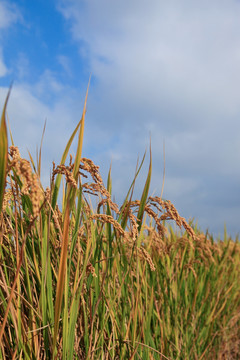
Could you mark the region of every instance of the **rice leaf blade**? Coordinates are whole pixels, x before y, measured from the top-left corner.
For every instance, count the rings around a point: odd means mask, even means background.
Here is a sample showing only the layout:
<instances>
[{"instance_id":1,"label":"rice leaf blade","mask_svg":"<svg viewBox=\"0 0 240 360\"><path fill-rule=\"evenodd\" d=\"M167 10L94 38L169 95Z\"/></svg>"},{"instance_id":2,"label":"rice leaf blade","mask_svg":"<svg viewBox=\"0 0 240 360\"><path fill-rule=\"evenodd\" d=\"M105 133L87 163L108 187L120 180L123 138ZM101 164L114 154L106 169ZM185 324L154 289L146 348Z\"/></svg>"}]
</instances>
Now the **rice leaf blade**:
<instances>
[{"instance_id":1,"label":"rice leaf blade","mask_svg":"<svg viewBox=\"0 0 240 360\"><path fill-rule=\"evenodd\" d=\"M0 135L0 211L1 213L2 208L5 189L7 172L6 173L7 168L8 154L8 138L7 134L6 117L6 110L11 90L11 88L10 88L7 95L4 105L2 114L1 118Z\"/></svg>"},{"instance_id":2,"label":"rice leaf blade","mask_svg":"<svg viewBox=\"0 0 240 360\"><path fill-rule=\"evenodd\" d=\"M137 229L140 231L142 225L142 221L145 207L147 201L149 189L150 187L151 178L152 168L152 161L151 144L150 147L150 161L148 173L147 177L143 191L140 202L139 210L137 216L139 228Z\"/></svg>"}]
</instances>

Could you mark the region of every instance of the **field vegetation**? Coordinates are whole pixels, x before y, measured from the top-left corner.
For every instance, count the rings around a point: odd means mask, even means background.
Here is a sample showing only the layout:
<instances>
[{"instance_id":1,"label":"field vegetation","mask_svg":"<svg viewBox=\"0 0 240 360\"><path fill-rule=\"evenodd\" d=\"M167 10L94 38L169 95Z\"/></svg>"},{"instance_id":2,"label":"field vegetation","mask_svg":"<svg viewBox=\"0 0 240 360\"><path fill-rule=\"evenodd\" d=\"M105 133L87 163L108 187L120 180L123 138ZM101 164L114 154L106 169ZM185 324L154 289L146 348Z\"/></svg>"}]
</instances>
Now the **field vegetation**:
<instances>
[{"instance_id":1,"label":"field vegetation","mask_svg":"<svg viewBox=\"0 0 240 360\"><path fill-rule=\"evenodd\" d=\"M149 197L149 190L152 168L151 151L148 171L140 200L133 199L135 182L141 169L145 156L137 168L123 204L119 207L112 199L111 169L105 186L97 166L89 159L82 157L82 150L86 105L86 99L82 116L66 146L59 165L53 164L49 187L44 189L40 181L41 169L41 146L35 164L31 155L29 161L22 158L7 127L6 114L7 99L2 112L0 134L0 353L0 359L146 359L198 360L205 359L239 359L240 347L240 247L238 239L232 239L225 234L224 239L213 239L208 233L204 233L181 217L172 203L161 196ZM68 154L74 137L79 137L75 157ZM178 230L168 225L169 220L176 223ZM10 136L11 146L7 143ZM92 205L97 200L97 207Z\"/></svg>"}]
</instances>

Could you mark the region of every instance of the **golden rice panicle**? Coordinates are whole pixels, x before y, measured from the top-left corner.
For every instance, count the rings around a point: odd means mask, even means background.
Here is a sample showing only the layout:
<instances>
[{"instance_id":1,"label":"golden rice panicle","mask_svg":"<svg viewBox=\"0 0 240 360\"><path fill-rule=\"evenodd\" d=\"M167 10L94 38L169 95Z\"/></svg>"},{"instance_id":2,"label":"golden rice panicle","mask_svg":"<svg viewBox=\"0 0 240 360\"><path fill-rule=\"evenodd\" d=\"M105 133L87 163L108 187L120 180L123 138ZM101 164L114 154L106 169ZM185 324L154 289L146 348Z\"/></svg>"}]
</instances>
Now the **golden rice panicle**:
<instances>
[{"instance_id":1,"label":"golden rice panicle","mask_svg":"<svg viewBox=\"0 0 240 360\"><path fill-rule=\"evenodd\" d=\"M173 204L168 200L165 202L167 211L171 216L172 218L176 223L179 227L184 227L188 234L188 235L194 239L198 238L197 237L193 229L192 228L185 219L186 218L181 217Z\"/></svg>"},{"instance_id":2,"label":"golden rice panicle","mask_svg":"<svg viewBox=\"0 0 240 360\"><path fill-rule=\"evenodd\" d=\"M79 170L80 174L86 177L86 175L82 174L80 171L80 169L88 172L91 176L94 182L95 183L89 184L83 184L82 187L86 190L84 191L94 195L97 193L101 194L102 196L106 198L108 203L110 207L115 213L119 213L118 205L114 203L111 199L110 193L108 191L105 187L101 176L99 170L99 166L95 165L93 161L91 159L83 158L81 159L82 163L81 165L80 163ZM99 207L103 204L99 204L98 208L101 208Z\"/></svg>"},{"instance_id":3,"label":"golden rice panicle","mask_svg":"<svg viewBox=\"0 0 240 360\"><path fill-rule=\"evenodd\" d=\"M99 166L95 165L91 159L83 158L81 160L83 164L84 165L80 165L80 168L88 172L92 177L95 182L103 186L103 181L99 172Z\"/></svg>"},{"instance_id":4,"label":"golden rice panicle","mask_svg":"<svg viewBox=\"0 0 240 360\"><path fill-rule=\"evenodd\" d=\"M148 263L150 267L151 271L155 271L156 269L154 264L150 255L145 248L141 246L142 247L138 248L138 250L140 254Z\"/></svg>"},{"instance_id":5,"label":"golden rice panicle","mask_svg":"<svg viewBox=\"0 0 240 360\"><path fill-rule=\"evenodd\" d=\"M52 181L56 175L56 174L60 174L65 175L66 182L72 186L72 187L77 188L77 183L75 179L74 178L73 173L73 169L74 165L72 164L71 166L67 166L63 164L59 165L55 168L55 163L53 163L53 168L52 177Z\"/></svg>"},{"instance_id":6,"label":"golden rice panicle","mask_svg":"<svg viewBox=\"0 0 240 360\"><path fill-rule=\"evenodd\" d=\"M11 146L9 152L10 159L9 164L8 171L14 169L20 178L22 182L21 193L30 197L32 204L33 217L38 216L40 210L41 204L44 198L44 193L41 187L39 179L37 175L32 172L32 169L29 161L21 158L19 150L17 147Z\"/></svg>"},{"instance_id":7,"label":"golden rice panicle","mask_svg":"<svg viewBox=\"0 0 240 360\"><path fill-rule=\"evenodd\" d=\"M39 216L38 215L40 210L41 203L44 197L43 194L43 192L40 186L39 181L39 180L36 174L33 174L32 179L33 177L31 188L30 198L31 198L33 209L33 217Z\"/></svg>"},{"instance_id":8,"label":"golden rice panicle","mask_svg":"<svg viewBox=\"0 0 240 360\"><path fill-rule=\"evenodd\" d=\"M20 173L19 164L19 159L21 159L20 154L18 147L14 146L10 146L9 151L9 162L8 171L10 171L12 167L15 167L15 169L18 175Z\"/></svg>"},{"instance_id":9,"label":"golden rice panicle","mask_svg":"<svg viewBox=\"0 0 240 360\"><path fill-rule=\"evenodd\" d=\"M132 213L131 209L129 209L129 218L131 221L132 228L131 231L131 235L133 243L135 242L138 236L138 229L139 225L138 225L136 216Z\"/></svg>"},{"instance_id":10,"label":"golden rice panicle","mask_svg":"<svg viewBox=\"0 0 240 360\"><path fill-rule=\"evenodd\" d=\"M92 276L97 278L97 273L96 275L95 269L91 263L89 262L87 265L86 269L87 275L92 274Z\"/></svg>"},{"instance_id":11,"label":"golden rice panicle","mask_svg":"<svg viewBox=\"0 0 240 360\"><path fill-rule=\"evenodd\" d=\"M2 212L4 212L8 206L9 203L13 195L12 190L12 188L11 190L10 188L6 190L4 194L2 209Z\"/></svg>"},{"instance_id":12,"label":"golden rice panicle","mask_svg":"<svg viewBox=\"0 0 240 360\"><path fill-rule=\"evenodd\" d=\"M197 237L193 229L192 228L185 219L186 218L181 217L178 212L174 205L168 200L163 200L162 198L155 196L157 197L150 197L149 199L153 205L157 207L157 209L161 212L162 212L161 208L167 212L161 215L160 220L171 219L175 221L177 225L181 228L183 226L187 232L189 236L195 240L197 239ZM159 207L154 203L156 203L161 206Z\"/></svg>"},{"instance_id":13,"label":"golden rice panicle","mask_svg":"<svg viewBox=\"0 0 240 360\"><path fill-rule=\"evenodd\" d=\"M99 212L101 207L105 205L106 204L108 204L112 211L113 210L117 215L119 212L118 205L111 200L112 199L105 198L103 199L102 200L98 202L97 209L98 214ZM84 186L88 184L84 184L83 187L86 187Z\"/></svg>"},{"instance_id":14,"label":"golden rice panicle","mask_svg":"<svg viewBox=\"0 0 240 360\"><path fill-rule=\"evenodd\" d=\"M90 216L91 221L92 220L99 220L103 222L104 223L108 223L112 224L115 229L124 237L127 237L127 235L126 233L121 226L111 215L99 214L94 214Z\"/></svg>"},{"instance_id":15,"label":"golden rice panicle","mask_svg":"<svg viewBox=\"0 0 240 360\"><path fill-rule=\"evenodd\" d=\"M131 207L138 206L139 206L140 202L141 201L131 201L133 202L127 201L124 206L124 209L122 205L121 209L123 216L124 217L128 216L127 217L130 221L130 232L128 237L128 241L132 242L133 244L136 240L138 236L138 229L139 225L137 222L137 217L134 215L132 210ZM130 202L130 207L129 205Z\"/></svg>"},{"instance_id":16,"label":"golden rice panicle","mask_svg":"<svg viewBox=\"0 0 240 360\"><path fill-rule=\"evenodd\" d=\"M192 228L185 219L185 218L182 217L181 220L182 220L182 224L185 229L190 236L191 237L195 240L197 239L197 237L193 229Z\"/></svg>"},{"instance_id":17,"label":"golden rice panicle","mask_svg":"<svg viewBox=\"0 0 240 360\"><path fill-rule=\"evenodd\" d=\"M55 210L52 211L52 216L55 227L58 231L62 239L62 214L59 209L58 205L57 204Z\"/></svg>"},{"instance_id":18,"label":"golden rice panicle","mask_svg":"<svg viewBox=\"0 0 240 360\"><path fill-rule=\"evenodd\" d=\"M149 202L150 200L152 204L161 212L162 212L162 209L165 209L165 200L164 200L160 197L157 196L153 197L149 197ZM158 205L160 206L157 206Z\"/></svg>"},{"instance_id":19,"label":"golden rice panicle","mask_svg":"<svg viewBox=\"0 0 240 360\"><path fill-rule=\"evenodd\" d=\"M167 213L171 219L175 221L178 226L181 227L182 225L182 219L179 214L178 212L172 203L168 200L166 200L165 203L165 208L167 212Z\"/></svg>"},{"instance_id":20,"label":"golden rice panicle","mask_svg":"<svg viewBox=\"0 0 240 360\"><path fill-rule=\"evenodd\" d=\"M157 256L161 256L167 253L167 245L165 240L164 237L166 232L167 234L167 230L162 224L162 226L164 230L164 234L160 233L159 232L158 228L157 227L157 232L155 228L145 225L145 230L147 231L147 235L144 240L144 243L151 244L151 248L153 252L153 254L155 253L159 255Z\"/></svg>"},{"instance_id":21,"label":"golden rice panicle","mask_svg":"<svg viewBox=\"0 0 240 360\"><path fill-rule=\"evenodd\" d=\"M153 218L156 224L157 229L159 236L163 239L166 232L166 228L164 226L161 222L161 218L159 218L158 214L148 205L145 206L145 211L147 212L149 216ZM154 204L152 203L152 205L156 205Z\"/></svg>"},{"instance_id":22,"label":"golden rice panicle","mask_svg":"<svg viewBox=\"0 0 240 360\"><path fill-rule=\"evenodd\" d=\"M46 187L44 194L44 196L47 202L50 203L51 199L51 191L49 187Z\"/></svg>"}]
</instances>

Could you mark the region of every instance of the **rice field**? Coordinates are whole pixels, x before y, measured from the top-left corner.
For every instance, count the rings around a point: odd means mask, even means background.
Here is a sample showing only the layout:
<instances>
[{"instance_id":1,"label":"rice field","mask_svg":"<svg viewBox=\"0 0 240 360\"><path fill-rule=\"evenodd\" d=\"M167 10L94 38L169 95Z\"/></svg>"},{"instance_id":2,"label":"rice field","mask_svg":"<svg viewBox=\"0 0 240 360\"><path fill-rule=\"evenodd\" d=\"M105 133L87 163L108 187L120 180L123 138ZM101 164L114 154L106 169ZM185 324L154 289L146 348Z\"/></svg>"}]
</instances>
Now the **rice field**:
<instances>
[{"instance_id":1,"label":"rice field","mask_svg":"<svg viewBox=\"0 0 240 360\"><path fill-rule=\"evenodd\" d=\"M59 165L52 163L50 186L44 189L40 181L41 165L41 148L35 163L30 153L28 160L22 158L18 148L14 143L6 121L6 109L9 93L2 112L0 132L0 328L0 359L107 359L151 359L194 360L239 359L240 347L240 247L238 239L232 239L225 234L222 240L213 238L185 220L170 201L159 196L151 197L149 193L152 169L151 150L148 170L140 199L133 199L135 182L141 169L145 156L138 166L123 203L119 205L112 201L111 168L108 173L107 185L103 183L99 168L91 159L82 157L82 151L87 95L82 116L67 144ZM70 148L75 136L78 140L76 155L70 155ZM179 230L174 231L167 221L174 221ZM97 199L97 207L91 206Z\"/></svg>"}]
</instances>

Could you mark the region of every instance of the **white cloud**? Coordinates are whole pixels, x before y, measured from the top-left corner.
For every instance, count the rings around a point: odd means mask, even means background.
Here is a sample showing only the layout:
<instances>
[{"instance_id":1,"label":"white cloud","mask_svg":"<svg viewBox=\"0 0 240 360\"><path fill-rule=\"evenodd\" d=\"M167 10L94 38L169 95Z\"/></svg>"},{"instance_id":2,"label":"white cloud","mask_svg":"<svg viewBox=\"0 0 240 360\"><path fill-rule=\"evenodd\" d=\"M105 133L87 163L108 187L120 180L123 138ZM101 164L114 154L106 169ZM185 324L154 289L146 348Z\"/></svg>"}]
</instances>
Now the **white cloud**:
<instances>
[{"instance_id":1,"label":"white cloud","mask_svg":"<svg viewBox=\"0 0 240 360\"><path fill-rule=\"evenodd\" d=\"M30 71L30 63L27 54L20 52L18 55L16 64L16 68L17 76L20 81L23 81L31 76Z\"/></svg>"},{"instance_id":2,"label":"white cloud","mask_svg":"<svg viewBox=\"0 0 240 360\"><path fill-rule=\"evenodd\" d=\"M5 37L4 36L4 31L8 28L14 23L21 19L21 15L19 11L19 10L15 4L10 2L11 1L6 1L0 0L0 40ZM4 77L8 74L9 70L4 60L3 49L4 48L0 47L0 77Z\"/></svg>"},{"instance_id":3,"label":"white cloud","mask_svg":"<svg viewBox=\"0 0 240 360\"><path fill-rule=\"evenodd\" d=\"M240 4L234 1L230 1L210 2L202 2L201 6L189 1L177 2L152 1L150 6L143 1L122 2L118 3L107 0L100 2L96 1L84 2L84 10L78 1L66 2L62 10L63 14L71 21L72 31L75 39L80 40L80 47L87 45L93 73L103 82L105 87L116 86L122 97L124 88L126 99L131 93L131 100L137 103L141 100L156 106L161 103L161 99L179 103L201 103L211 109L216 107L216 99L220 97L224 99L226 111L234 105L237 100L236 92L240 78L239 50L240 46L240 28L239 24Z\"/></svg>"},{"instance_id":4,"label":"white cloud","mask_svg":"<svg viewBox=\"0 0 240 360\"><path fill-rule=\"evenodd\" d=\"M59 8L69 23L73 38L79 43L79 54L84 54L91 66L91 70L97 81L95 87L90 88L89 123L86 131L91 140L99 150L97 159L114 157L119 159L116 177L125 172L126 161L133 163L134 154L142 153L149 138L149 129L152 133L153 154L157 163L162 163L162 143L164 138L166 145L166 170L169 178L168 193L171 200L176 199L182 208L187 196L192 196L192 211L200 215L202 196L197 201L198 193L203 194L210 198L212 190L208 177L214 177L216 182L223 176L225 182L222 189L216 188L216 197L231 193L230 181L231 177L240 178L240 167L235 165L240 163L240 122L239 94L240 90L240 2L235 0L206 1L196 2L187 0L170 2L154 0L150 3L142 0L114 2L110 0L96 1L59 1ZM204 225L214 217L214 210L206 208ZM159 183L162 171L155 168L154 185ZM225 209L223 216L230 221L230 211ZM207 182L201 187L199 180L203 178Z\"/></svg>"},{"instance_id":5,"label":"white cloud","mask_svg":"<svg viewBox=\"0 0 240 360\"><path fill-rule=\"evenodd\" d=\"M59 63L63 68L66 73L69 77L72 77L73 73L72 75L71 65L69 57L68 57L64 55L59 55L57 58L57 59Z\"/></svg>"},{"instance_id":6,"label":"white cloud","mask_svg":"<svg viewBox=\"0 0 240 360\"><path fill-rule=\"evenodd\" d=\"M35 90L39 97L44 98L50 96L54 93L58 93L62 91L64 89L63 84L62 84L57 80L57 76L51 71L47 68L43 73L39 79L39 80L34 86Z\"/></svg>"},{"instance_id":7,"label":"white cloud","mask_svg":"<svg viewBox=\"0 0 240 360\"><path fill-rule=\"evenodd\" d=\"M1 0L0 3L0 30L8 28L10 25L20 19L21 17L18 7L12 2L11 1L7 1Z\"/></svg>"},{"instance_id":8,"label":"white cloud","mask_svg":"<svg viewBox=\"0 0 240 360\"><path fill-rule=\"evenodd\" d=\"M2 51L1 47L0 49L0 77L3 77L7 74L8 70L4 62Z\"/></svg>"}]
</instances>

